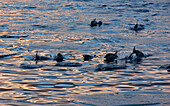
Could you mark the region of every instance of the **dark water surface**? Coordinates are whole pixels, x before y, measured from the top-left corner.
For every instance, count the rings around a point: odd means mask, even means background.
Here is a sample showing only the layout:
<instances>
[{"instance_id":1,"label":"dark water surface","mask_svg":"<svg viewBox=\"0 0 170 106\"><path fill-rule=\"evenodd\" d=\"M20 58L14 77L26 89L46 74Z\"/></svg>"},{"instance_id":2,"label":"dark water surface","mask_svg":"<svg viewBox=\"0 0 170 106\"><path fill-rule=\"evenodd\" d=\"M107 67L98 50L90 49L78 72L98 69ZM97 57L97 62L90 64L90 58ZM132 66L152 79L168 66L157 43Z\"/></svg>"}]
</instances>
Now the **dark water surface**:
<instances>
[{"instance_id":1,"label":"dark water surface","mask_svg":"<svg viewBox=\"0 0 170 106\"><path fill-rule=\"evenodd\" d=\"M117 96L117 101L134 97L134 95L128 96L128 94L142 95L141 98L145 98L145 94L148 98L153 99L148 95L155 95L161 99L152 102L146 100L137 101L136 104L142 103L148 105L170 105L170 102L166 101L166 100L170 99L170 77L169 72L165 69L159 69L160 65L170 64L170 15L170 4L169 0L39 0L1 0L0 3L0 82L0 104L3 105L84 105L122 105L127 103L109 103L113 100L108 95L113 95ZM135 64L127 63L128 68L124 69L111 70L105 71L95 71L97 64L104 64L104 56L109 52L120 51L118 54L119 58L123 58L131 53L134 46L146 54L152 54L152 56L146 58L139 64ZM50 60L38 61L37 65L32 59L35 55L35 50L38 50L40 55L49 57L61 52L64 56L66 62L74 62L82 64L82 66L74 67L65 67L55 66L56 61ZM137 32L128 29L135 25L137 19L139 23L145 25L145 29ZM89 25L90 21L96 17L98 21L102 20L104 24L100 27L95 27L91 28ZM85 54L98 55L91 61L83 61L83 55ZM90 96L96 96L89 100L85 100ZM97 104L104 99L106 100L101 104ZM118 64L126 64L119 60Z\"/></svg>"}]
</instances>

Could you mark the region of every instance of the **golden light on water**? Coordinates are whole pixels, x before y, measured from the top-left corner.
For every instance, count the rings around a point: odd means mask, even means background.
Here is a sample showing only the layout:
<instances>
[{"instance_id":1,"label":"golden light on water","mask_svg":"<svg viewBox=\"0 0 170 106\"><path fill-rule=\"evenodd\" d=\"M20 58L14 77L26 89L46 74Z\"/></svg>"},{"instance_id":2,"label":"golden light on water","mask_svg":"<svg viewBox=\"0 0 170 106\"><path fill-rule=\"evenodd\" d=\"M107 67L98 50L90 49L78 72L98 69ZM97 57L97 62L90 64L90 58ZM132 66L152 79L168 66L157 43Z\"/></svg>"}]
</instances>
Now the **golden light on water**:
<instances>
[{"instance_id":1,"label":"golden light on water","mask_svg":"<svg viewBox=\"0 0 170 106\"><path fill-rule=\"evenodd\" d=\"M136 95L149 101L152 96L156 98L157 102L153 101L153 103L167 104L169 102L161 102L162 99L168 99L167 95L169 95L169 71L165 68L161 69L160 66L170 63L169 50L169 45L168 14L167 16L168 4L166 0L144 1L125 1L123 2L118 0L114 1L90 0L47 0L49 1L43 0L1 0L0 7L0 83L0 105L83 105L103 105L116 105L110 102L109 97L113 98L114 103L119 102L114 98L119 98L121 103L117 105L124 105L128 102L126 100L132 101L128 99L128 97L134 99ZM108 53L113 53L117 50L118 52L118 61L117 65L127 65L126 69L120 69L104 71L97 71L97 65L102 64L106 64L104 56ZM134 46L145 54L151 54L151 56L144 58L139 64L127 63L121 59L129 55L132 51ZM57 62L56 63L55 57L57 53L62 53L64 57L64 62L79 63L83 66L55 66ZM135 25L136 19L145 26L144 30L136 32L129 28ZM104 24L100 27L90 27L90 22L95 18ZM38 51L38 55L50 58L49 60L41 60L36 62L35 59L36 51ZM83 57L84 54L97 55L90 61L84 61ZM137 104L143 103L149 105L141 100ZM87 98L101 98L98 100ZM108 100L108 104L103 104L107 102L106 97ZM96 95L98 97L92 97ZM160 94L162 98L160 99Z\"/></svg>"}]
</instances>

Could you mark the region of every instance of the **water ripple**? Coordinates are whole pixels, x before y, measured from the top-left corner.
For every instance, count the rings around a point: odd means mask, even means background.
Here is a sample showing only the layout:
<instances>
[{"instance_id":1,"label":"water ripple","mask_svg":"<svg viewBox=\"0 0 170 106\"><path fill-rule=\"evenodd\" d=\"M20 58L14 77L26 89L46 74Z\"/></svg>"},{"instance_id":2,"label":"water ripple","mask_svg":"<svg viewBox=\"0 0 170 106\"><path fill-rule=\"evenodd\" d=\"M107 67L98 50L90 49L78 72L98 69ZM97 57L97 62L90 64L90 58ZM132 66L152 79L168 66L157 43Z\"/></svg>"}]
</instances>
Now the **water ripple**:
<instances>
[{"instance_id":1,"label":"water ripple","mask_svg":"<svg viewBox=\"0 0 170 106\"><path fill-rule=\"evenodd\" d=\"M103 105L165 105L169 104L169 89L170 83L169 74L170 70L167 66L170 64L169 49L169 16L168 12L169 3L165 0L156 0L152 1L146 0L128 0L124 1L120 0L66 0L40 0L42 1L30 0L15 1L7 0L1 0L0 5L0 76L0 101L1 101L0 105L50 105L95 105L93 106ZM134 46L135 46L137 50L141 51L147 56L139 62L129 61L127 57L132 53ZM115 53L116 50L118 57L115 62L110 63L106 63L104 58L107 53ZM90 22L95 19L104 23L99 27L90 27ZM49 57L45 60L35 61L35 51L39 51L40 56ZM64 57L64 62L57 62L55 59L57 53L62 53ZM144 29L136 31L128 29L133 29L136 24L145 25ZM96 56L89 61L84 61L83 55L94 55Z\"/></svg>"}]
</instances>

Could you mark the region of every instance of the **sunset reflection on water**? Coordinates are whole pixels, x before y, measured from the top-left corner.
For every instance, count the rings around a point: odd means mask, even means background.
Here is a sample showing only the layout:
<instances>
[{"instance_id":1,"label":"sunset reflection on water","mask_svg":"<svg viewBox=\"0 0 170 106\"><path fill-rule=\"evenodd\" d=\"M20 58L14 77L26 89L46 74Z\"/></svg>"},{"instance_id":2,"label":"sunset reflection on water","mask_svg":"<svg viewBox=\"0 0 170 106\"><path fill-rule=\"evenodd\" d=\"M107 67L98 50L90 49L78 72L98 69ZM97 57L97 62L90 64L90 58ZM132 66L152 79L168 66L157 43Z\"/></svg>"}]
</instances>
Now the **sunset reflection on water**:
<instances>
[{"instance_id":1,"label":"sunset reflection on water","mask_svg":"<svg viewBox=\"0 0 170 106\"><path fill-rule=\"evenodd\" d=\"M124 105L130 103L125 100L136 96L143 98L143 99L152 98L150 96L161 98L162 99L155 99L154 103L159 103L164 105L168 104L169 92L170 78L168 70L158 68L161 66L170 63L170 53L169 42L170 38L169 31L169 14L166 13L169 11L167 0L159 0L151 1L147 0L143 1L138 0L134 1L126 1L118 0L114 1L110 0L106 1L98 0L41 0L1 0L0 5L0 83L0 105L83 105ZM104 71L100 71L96 70L96 66L100 64L106 64L104 61L104 56L108 53L113 53L117 50L118 52L118 65L127 65L127 69L120 69ZM151 56L144 58L139 64L127 63L121 59L129 55L132 51L134 46L145 54L151 54ZM53 59L57 53L62 53L64 57L65 62L71 62L83 64L81 66L67 67L55 66L57 62ZM145 25L145 29L137 32L129 29L131 27L135 25L138 18L139 23ZM103 25L100 27L90 27L90 22L95 18L99 21L103 21ZM34 59L37 50L39 55L49 57L52 60L41 60L37 62ZM90 61L83 61L83 54L97 55ZM109 97L114 95L115 104L111 103ZM137 101L136 104L143 103L147 105L145 100L141 101ZM117 99L121 99L119 104ZM107 100L109 104L104 104Z\"/></svg>"}]
</instances>

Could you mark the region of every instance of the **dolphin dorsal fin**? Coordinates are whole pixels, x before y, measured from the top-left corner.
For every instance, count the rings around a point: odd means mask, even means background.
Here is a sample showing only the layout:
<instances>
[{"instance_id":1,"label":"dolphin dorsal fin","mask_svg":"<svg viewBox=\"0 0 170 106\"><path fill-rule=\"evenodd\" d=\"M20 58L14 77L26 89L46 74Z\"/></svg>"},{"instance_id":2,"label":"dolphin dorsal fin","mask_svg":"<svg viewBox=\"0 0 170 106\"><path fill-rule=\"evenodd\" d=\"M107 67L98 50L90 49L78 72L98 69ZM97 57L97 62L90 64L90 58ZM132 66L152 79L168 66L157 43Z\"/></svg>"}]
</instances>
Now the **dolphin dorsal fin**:
<instances>
[{"instance_id":1,"label":"dolphin dorsal fin","mask_svg":"<svg viewBox=\"0 0 170 106\"><path fill-rule=\"evenodd\" d=\"M133 52L136 50L134 45Z\"/></svg>"},{"instance_id":2,"label":"dolphin dorsal fin","mask_svg":"<svg viewBox=\"0 0 170 106\"><path fill-rule=\"evenodd\" d=\"M117 56L118 51L116 49L115 53Z\"/></svg>"}]
</instances>

